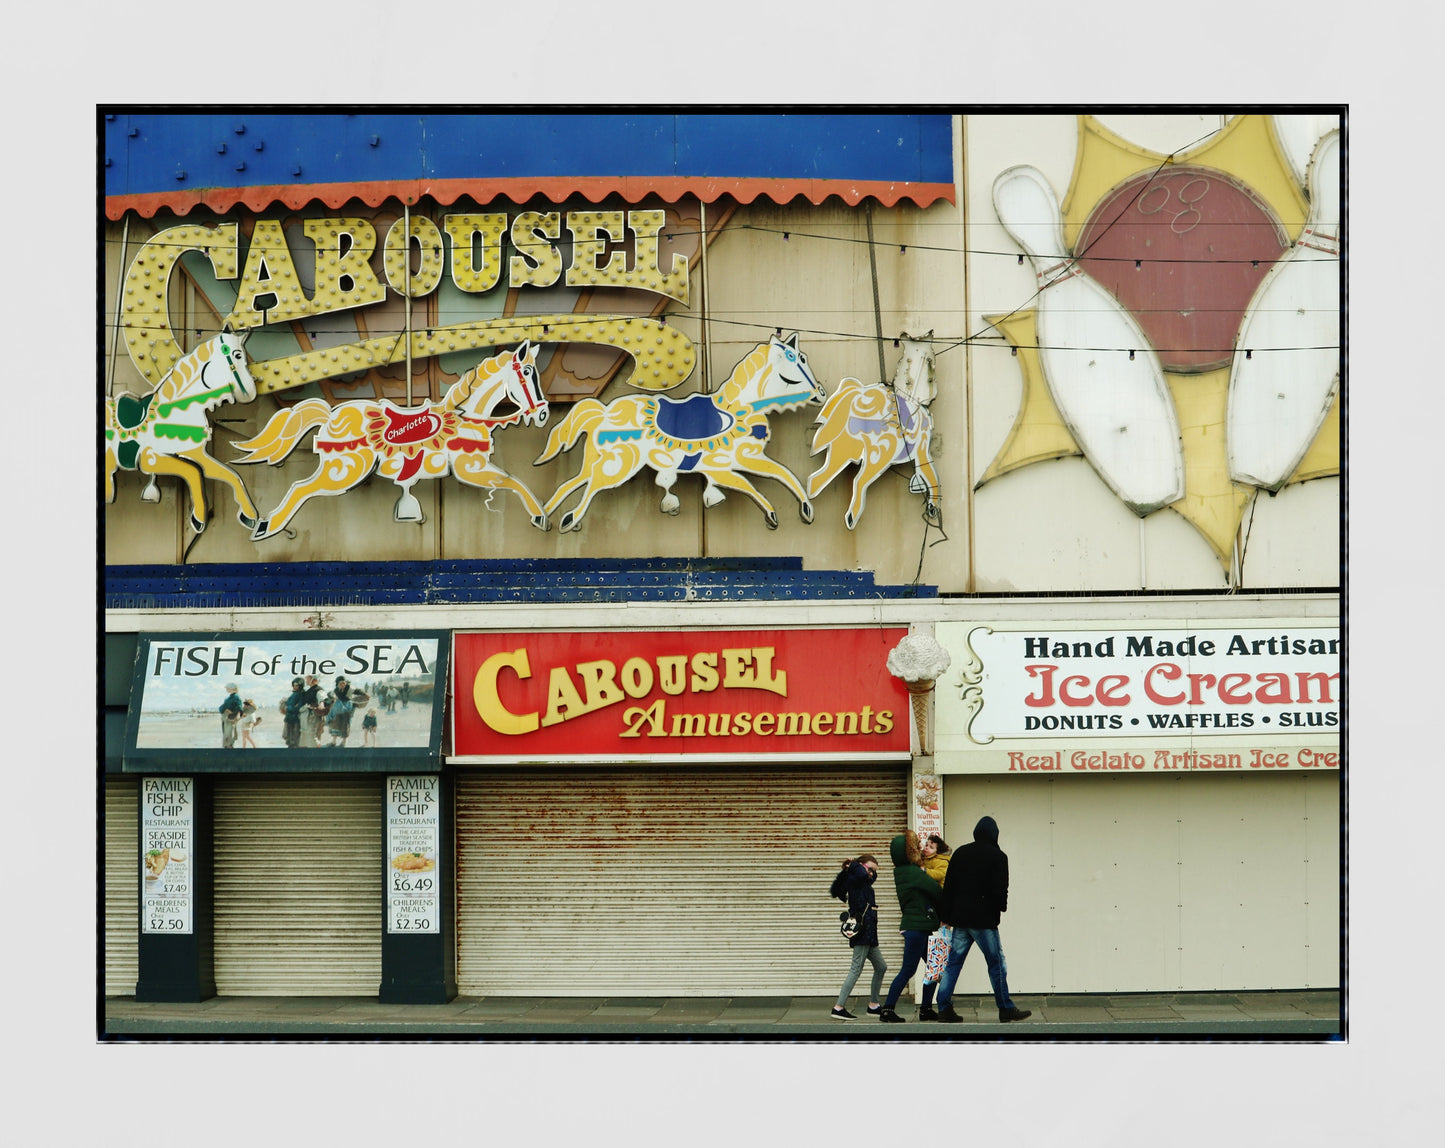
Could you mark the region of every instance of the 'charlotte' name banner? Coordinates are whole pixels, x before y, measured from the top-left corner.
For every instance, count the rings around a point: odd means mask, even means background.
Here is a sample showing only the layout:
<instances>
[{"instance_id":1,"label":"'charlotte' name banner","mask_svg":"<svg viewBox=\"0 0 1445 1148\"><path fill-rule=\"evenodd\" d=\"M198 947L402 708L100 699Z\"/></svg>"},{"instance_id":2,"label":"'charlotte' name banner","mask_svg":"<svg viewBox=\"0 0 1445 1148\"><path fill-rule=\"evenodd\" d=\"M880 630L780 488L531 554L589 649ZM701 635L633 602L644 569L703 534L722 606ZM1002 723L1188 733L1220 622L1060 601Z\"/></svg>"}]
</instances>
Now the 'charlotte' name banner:
<instances>
[{"instance_id":1,"label":"'charlotte' name banner","mask_svg":"<svg viewBox=\"0 0 1445 1148\"><path fill-rule=\"evenodd\" d=\"M973 771L1338 768L1341 682L1338 627L1272 623L1269 629L1249 625L1196 628L1007 629L956 623L939 624L939 640L951 652L953 668L938 690L939 753L959 753L940 768Z\"/></svg>"}]
</instances>

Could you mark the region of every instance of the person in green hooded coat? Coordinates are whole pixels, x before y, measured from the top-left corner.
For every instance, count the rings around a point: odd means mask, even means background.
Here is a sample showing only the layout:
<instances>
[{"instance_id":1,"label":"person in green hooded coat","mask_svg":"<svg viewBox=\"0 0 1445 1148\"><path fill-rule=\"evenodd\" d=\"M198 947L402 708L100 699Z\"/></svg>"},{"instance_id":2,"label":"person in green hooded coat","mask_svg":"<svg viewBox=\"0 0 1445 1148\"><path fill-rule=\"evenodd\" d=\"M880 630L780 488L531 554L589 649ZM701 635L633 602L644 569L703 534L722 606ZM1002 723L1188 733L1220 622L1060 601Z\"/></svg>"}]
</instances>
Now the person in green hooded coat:
<instances>
[{"instance_id":1,"label":"person in green hooded coat","mask_svg":"<svg viewBox=\"0 0 1445 1148\"><path fill-rule=\"evenodd\" d=\"M900 906L900 929L904 942L903 956L899 971L890 986L879 1016L883 1023L903 1023L903 1018L897 1015L895 1008L902 991L926 953L929 936L939 927L938 908L942 901L942 888L921 866L922 853L916 834L910 830L893 838L890 844L890 855L894 868L894 880Z\"/></svg>"}]
</instances>

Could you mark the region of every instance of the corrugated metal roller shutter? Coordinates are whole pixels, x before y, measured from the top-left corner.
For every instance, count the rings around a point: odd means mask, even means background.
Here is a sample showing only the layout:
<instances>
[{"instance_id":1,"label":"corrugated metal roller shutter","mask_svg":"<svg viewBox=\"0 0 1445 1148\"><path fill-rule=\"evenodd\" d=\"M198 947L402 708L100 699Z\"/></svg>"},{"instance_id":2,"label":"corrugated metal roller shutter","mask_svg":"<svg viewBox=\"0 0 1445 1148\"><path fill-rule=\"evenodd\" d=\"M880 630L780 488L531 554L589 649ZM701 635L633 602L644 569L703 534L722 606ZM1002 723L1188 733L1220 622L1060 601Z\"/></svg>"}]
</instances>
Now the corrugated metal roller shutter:
<instances>
[{"instance_id":1,"label":"corrugated metal roller shutter","mask_svg":"<svg viewBox=\"0 0 1445 1148\"><path fill-rule=\"evenodd\" d=\"M139 841L139 777L109 774L105 780L104 833L104 923L105 995L110 996L134 996L138 973L139 901L140 868Z\"/></svg>"},{"instance_id":2,"label":"corrugated metal roller shutter","mask_svg":"<svg viewBox=\"0 0 1445 1148\"><path fill-rule=\"evenodd\" d=\"M376 995L381 979L383 789L380 777L269 777L218 777L215 784L215 977L219 995Z\"/></svg>"},{"instance_id":3,"label":"corrugated metal roller shutter","mask_svg":"<svg viewBox=\"0 0 1445 1148\"><path fill-rule=\"evenodd\" d=\"M885 862L880 884L880 938L891 967L902 954L887 858L888 840L906 826L906 776L901 769L721 769L678 767L653 771L586 770L464 774L458 778L458 983L462 995L546 994L717 995L833 995L841 983L850 954L838 931L839 904L826 893L843 857L871 851Z\"/></svg>"}]
</instances>

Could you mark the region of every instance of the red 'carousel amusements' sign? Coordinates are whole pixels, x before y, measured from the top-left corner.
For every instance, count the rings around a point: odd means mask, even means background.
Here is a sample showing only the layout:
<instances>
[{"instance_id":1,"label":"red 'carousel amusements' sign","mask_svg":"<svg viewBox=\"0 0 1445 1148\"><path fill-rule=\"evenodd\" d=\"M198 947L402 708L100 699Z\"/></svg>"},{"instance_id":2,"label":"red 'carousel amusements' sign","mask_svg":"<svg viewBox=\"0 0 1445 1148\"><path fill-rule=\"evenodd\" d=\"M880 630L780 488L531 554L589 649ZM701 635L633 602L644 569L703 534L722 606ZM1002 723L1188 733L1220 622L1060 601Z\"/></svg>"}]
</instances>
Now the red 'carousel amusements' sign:
<instances>
[{"instance_id":1,"label":"red 'carousel amusements' sign","mask_svg":"<svg viewBox=\"0 0 1445 1148\"><path fill-rule=\"evenodd\" d=\"M909 699L905 685L886 670L887 654L908 631L902 628L735 631L528 633L456 633L453 755L458 758L547 760L806 756L820 758L906 758L910 751Z\"/></svg>"}]
</instances>

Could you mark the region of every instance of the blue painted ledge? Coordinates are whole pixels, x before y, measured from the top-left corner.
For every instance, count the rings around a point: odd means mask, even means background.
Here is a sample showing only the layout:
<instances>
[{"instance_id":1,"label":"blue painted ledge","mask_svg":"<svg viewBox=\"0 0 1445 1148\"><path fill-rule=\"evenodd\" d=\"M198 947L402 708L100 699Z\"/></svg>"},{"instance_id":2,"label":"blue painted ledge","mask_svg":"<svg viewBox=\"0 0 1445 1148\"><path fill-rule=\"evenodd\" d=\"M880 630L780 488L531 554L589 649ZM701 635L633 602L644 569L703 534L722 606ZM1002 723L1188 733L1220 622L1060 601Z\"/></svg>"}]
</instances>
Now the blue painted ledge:
<instances>
[{"instance_id":1,"label":"blue painted ledge","mask_svg":"<svg viewBox=\"0 0 1445 1148\"><path fill-rule=\"evenodd\" d=\"M936 598L936 586L878 586L870 572L803 570L801 558L760 558L756 559L656 559L632 560L538 559L419 562L320 562L104 567L102 599L105 609L244 608L512 602L557 603L608 602L772 601Z\"/></svg>"}]
</instances>

